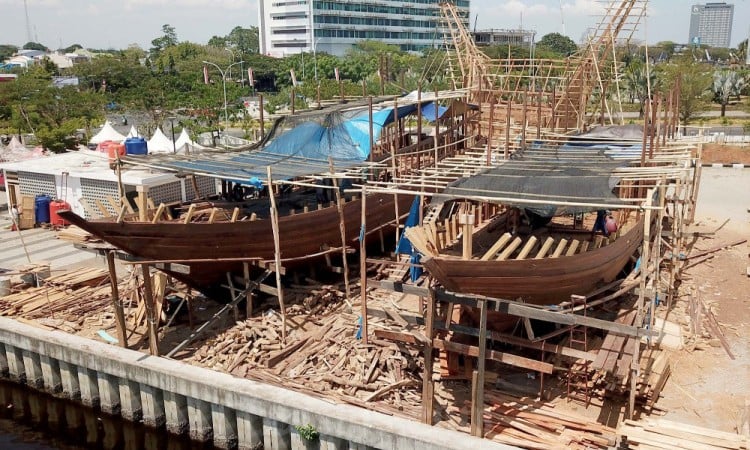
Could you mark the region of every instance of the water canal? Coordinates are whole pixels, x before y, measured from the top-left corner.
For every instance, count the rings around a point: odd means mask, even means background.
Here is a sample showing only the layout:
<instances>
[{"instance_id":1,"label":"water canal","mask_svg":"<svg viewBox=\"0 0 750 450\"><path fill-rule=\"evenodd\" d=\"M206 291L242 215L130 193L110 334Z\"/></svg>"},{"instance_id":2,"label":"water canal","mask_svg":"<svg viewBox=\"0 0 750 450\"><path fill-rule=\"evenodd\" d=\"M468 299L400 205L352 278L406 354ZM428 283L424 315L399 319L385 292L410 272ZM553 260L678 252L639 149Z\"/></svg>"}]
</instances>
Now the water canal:
<instances>
[{"instance_id":1,"label":"water canal","mask_svg":"<svg viewBox=\"0 0 750 450\"><path fill-rule=\"evenodd\" d=\"M213 450L211 445L192 442L188 438L170 435L163 429L153 429L138 423L127 422L118 417L110 416L72 402L65 401L0 379L0 450L81 450L86 449L111 450Z\"/></svg>"}]
</instances>

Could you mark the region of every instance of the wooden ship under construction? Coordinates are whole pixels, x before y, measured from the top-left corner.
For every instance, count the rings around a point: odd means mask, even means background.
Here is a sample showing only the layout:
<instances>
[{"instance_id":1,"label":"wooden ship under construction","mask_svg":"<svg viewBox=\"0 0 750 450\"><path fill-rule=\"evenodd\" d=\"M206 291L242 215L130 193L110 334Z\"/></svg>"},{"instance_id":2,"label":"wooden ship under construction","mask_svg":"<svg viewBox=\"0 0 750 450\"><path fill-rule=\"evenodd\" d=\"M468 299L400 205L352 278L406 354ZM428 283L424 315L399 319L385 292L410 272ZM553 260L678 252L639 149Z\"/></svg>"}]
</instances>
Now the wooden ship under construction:
<instances>
[{"instance_id":1,"label":"wooden ship under construction","mask_svg":"<svg viewBox=\"0 0 750 450\"><path fill-rule=\"evenodd\" d=\"M144 195L134 206L123 197L118 217L83 219L70 212L59 215L124 252L148 272L150 265L210 295L226 288L231 295L227 311L246 300L248 321L252 321L254 290L278 297L281 315L281 345L267 360L282 367L271 375L244 363L246 347L222 366L234 374L281 384L279 373L288 375L296 389L325 383L348 403L462 430L506 444L529 448L602 448L614 445L600 424L557 417L535 402L533 408L485 390L490 366L504 365L539 375L539 399L545 399L545 377L563 372L568 396L590 404L596 385L627 396L627 417L653 407L668 374L667 362L654 354L657 296L671 306L681 265L676 259L686 244L684 229L693 219L700 175L700 148L674 140L679 120L679 83L648 97L642 126L626 126L621 122L619 46L629 41L645 14L646 0L603 1L603 17L576 54L561 60L488 58L474 43L452 3L441 3L442 24L450 34L443 70L452 77L450 91L412 93L407 96L301 114L278 125L259 147L244 152L126 159L122 161L184 174L216 177L226 184L252 184L254 195L236 205L203 199L191 205L152 205ZM325 260L330 269L332 255L343 265L348 313L358 300L357 337L351 348L337 347L344 319L329 328L337 333L287 341L284 292L298 292L297 275ZM470 381L469 402L436 410L436 380ZM416 315L368 306L379 291L418 298ZM373 406L374 400L411 387L419 407ZM359 253L359 298L351 294L349 275L354 253ZM356 358L365 370L345 379L332 372ZM418 357L416 381L403 375L405 367L390 360ZM388 367L397 374L362 399L354 394L369 389ZM299 375L320 359L325 376ZM470 417L460 424L439 418L458 410ZM589 347L593 330L603 336L598 352ZM168 354L174 356L196 337L194 333ZM276 288L260 285L272 272L276 274ZM603 314L599 307L619 304L615 314ZM400 253L387 257L394 234ZM322 353L334 348L327 358L316 358L308 346ZM372 248L380 241L380 257L373 257ZM229 338L214 345L233 348ZM158 332L149 328L149 339L158 340ZM217 357L197 352L205 361ZM421 129L429 121L432 134Z\"/></svg>"}]
</instances>

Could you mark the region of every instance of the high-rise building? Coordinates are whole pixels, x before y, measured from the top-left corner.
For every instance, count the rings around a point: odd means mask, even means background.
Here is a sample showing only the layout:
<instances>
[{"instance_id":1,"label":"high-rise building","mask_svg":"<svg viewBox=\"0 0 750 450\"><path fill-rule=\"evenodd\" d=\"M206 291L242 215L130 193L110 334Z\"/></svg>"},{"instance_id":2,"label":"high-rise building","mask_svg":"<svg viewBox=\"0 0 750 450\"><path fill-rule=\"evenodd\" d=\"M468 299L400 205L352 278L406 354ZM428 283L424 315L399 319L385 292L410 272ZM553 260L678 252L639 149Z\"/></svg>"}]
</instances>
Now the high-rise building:
<instances>
[{"instance_id":1,"label":"high-rise building","mask_svg":"<svg viewBox=\"0 0 750 450\"><path fill-rule=\"evenodd\" d=\"M442 45L446 30L441 25L440 0L259 0L259 32L261 53L277 57L304 52L324 52L341 56L356 43L363 40L374 40L395 45L406 51L418 51ZM469 0L453 0L467 28L469 19Z\"/></svg>"},{"instance_id":2,"label":"high-rise building","mask_svg":"<svg viewBox=\"0 0 750 450\"><path fill-rule=\"evenodd\" d=\"M729 48L730 44L733 19L734 5L725 3L707 3L692 5L689 38L690 45L707 45L713 47Z\"/></svg>"}]
</instances>

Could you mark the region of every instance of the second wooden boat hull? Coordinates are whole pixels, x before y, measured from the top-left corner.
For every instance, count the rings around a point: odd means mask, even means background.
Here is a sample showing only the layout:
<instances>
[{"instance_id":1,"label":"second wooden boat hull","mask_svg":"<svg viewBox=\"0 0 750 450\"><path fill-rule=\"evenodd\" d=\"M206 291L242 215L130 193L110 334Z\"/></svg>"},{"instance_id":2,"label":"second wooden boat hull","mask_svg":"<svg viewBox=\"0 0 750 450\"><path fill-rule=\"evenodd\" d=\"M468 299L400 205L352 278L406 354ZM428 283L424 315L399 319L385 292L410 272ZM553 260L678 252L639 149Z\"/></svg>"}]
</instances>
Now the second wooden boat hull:
<instances>
[{"instance_id":1,"label":"second wooden boat hull","mask_svg":"<svg viewBox=\"0 0 750 450\"><path fill-rule=\"evenodd\" d=\"M568 300L572 294L585 294L606 283L613 281L642 243L643 233L643 223L639 222L630 231L607 246L576 255L553 258L497 261L464 260L457 257L447 256L428 257L423 260L424 267L444 286L451 291L512 300L521 300L527 303L540 304L554 304Z\"/></svg>"}]
</instances>

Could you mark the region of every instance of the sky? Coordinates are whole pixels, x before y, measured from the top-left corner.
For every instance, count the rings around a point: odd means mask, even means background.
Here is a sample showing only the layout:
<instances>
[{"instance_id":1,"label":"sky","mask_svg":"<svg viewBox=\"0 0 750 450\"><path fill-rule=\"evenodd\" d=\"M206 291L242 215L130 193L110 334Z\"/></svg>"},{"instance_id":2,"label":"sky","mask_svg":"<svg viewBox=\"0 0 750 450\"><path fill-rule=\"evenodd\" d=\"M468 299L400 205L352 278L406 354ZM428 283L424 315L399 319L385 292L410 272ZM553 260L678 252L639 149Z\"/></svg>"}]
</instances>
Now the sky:
<instances>
[{"instance_id":1,"label":"sky","mask_svg":"<svg viewBox=\"0 0 750 450\"><path fill-rule=\"evenodd\" d=\"M135 43L147 50L152 39L160 36L163 23L174 26L179 40L206 43L213 35L224 36L236 26L256 26L258 22L257 0L27 0L32 40L40 42L50 48L63 48L76 43L88 48L103 49L112 48L121 49ZM471 28L475 22L478 29L505 29L522 27L535 30L538 38L550 32L564 33L579 43L587 30L598 22L602 9L598 0L471 0ZM680 43L687 43L691 4L699 2L690 0L650 0L647 22L633 35L637 39L654 43L668 40ZM0 0L0 44L23 45L28 39L23 0ZM735 9L731 43L734 48L750 34L750 0L734 0Z\"/></svg>"}]
</instances>

